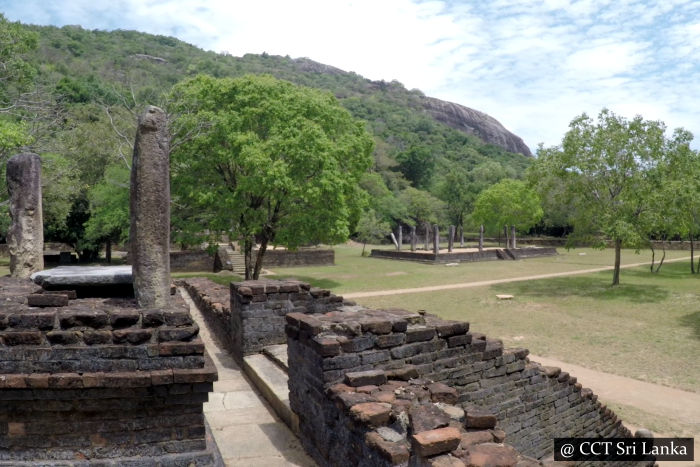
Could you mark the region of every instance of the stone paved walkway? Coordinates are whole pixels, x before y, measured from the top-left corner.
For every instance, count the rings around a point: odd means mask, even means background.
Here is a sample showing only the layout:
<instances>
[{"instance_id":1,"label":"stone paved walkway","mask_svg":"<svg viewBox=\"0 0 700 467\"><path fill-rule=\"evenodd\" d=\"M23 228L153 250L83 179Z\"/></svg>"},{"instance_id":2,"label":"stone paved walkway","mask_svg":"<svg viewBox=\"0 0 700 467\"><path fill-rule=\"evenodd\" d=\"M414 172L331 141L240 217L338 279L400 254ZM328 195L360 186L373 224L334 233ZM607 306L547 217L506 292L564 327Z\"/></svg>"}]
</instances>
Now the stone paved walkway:
<instances>
[{"instance_id":1,"label":"stone paved walkway","mask_svg":"<svg viewBox=\"0 0 700 467\"><path fill-rule=\"evenodd\" d=\"M267 467L290 466L315 466L314 462L306 455L298 439L276 415L259 394L254 389L232 357L220 347L200 312L185 290L179 290L190 307L190 311L200 328L200 335L218 370L219 380L214 383L214 392L209 394L209 402L204 404L204 412L224 462L225 466L246 466Z\"/></svg>"}]
</instances>

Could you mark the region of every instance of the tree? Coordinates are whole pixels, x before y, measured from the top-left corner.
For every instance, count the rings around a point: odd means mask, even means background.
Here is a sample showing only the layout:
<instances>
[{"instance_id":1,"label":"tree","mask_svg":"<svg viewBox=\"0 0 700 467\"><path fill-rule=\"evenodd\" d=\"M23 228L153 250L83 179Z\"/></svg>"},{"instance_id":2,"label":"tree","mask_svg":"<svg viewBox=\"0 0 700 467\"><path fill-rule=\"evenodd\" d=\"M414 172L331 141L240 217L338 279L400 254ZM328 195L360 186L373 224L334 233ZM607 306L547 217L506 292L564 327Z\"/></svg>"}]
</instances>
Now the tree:
<instances>
[{"instance_id":1,"label":"tree","mask_svg":"<svg viewBox=\"0 0 700 467\"><path fill-rule=\"evenodd\" d=\"M85 224L85 238L95 244L106 243L106 260L111 263L111 247L112 243L128 241L130 224L129 207L130 170L123 165L114 165L107 167L103 180L88 191L88 198L90 205L90 217Z\"/></svg>"},{"instance_id":2,"label":"tree","mask_svg":"<svg viewBox=\"0 0 700 467\"><path fill-rule=\"evenodd\" d=\"M358 241L363 243L362 257L365 255L365 248L367 243L379 243L391 230L391 226L386 222L378 218L374 210L370 209L362 213L362 214L356 228Z\"/></svg>"},{"instance_id":3,"label":"tree","mask_svg":"<svg viewBox=\"0 0 700 467\"><path fill-rule=\"evenodd\" d=\"M603 249L611 239L615 250L615 258L612 285L618 285L620 278L621 249L623 245L639 248L646 240L643 215L651 209L651 193L659 187L658 178L650 176L656 168L688 142L677 131L671 139L667 139L664 134L666 127L662 122L645 120L639 115L630 121L604 108L598 115L597 122L584 114L574 119L560 146L549 148L539 147L538 159L532 171L543 187L553 185L546 180L552 176L562 182L566 189L558 191L562 203L571 203L573 211L574 238L593 240L595 245Z\"/></svg>"},{"instance_id":4,"label":"tree","mask_svg":"<svg viewBox=\"0 0 700 467\"><path fill-rule=\"evenodd\" d=\"M474 211L471 217L490 228L513 227L512 245L515 246L515 229L525 230L535 225L543 216L540 200L537 194L522 181L511 179L505 179L481 192L474 203Z\"/></svg>"},{"instance_id":5,"label":"tree","mask_svg":"<svg viewBox=\"0 0 700 467\"><path fill-rule=\"evenodd\" d=\"M399 169L404 176L413 183L414 187L419 188L427 188L432 177L435 166L436 157L431 151L431 149L425 146L415 145L402 152L397 155L396 160L399 164Z\"/></svg>"},{"instance_id":6,"label":"tree","mask_svg":"<svg viewBox=\"0 0 700 467\"><path fill-rule=\"evenodd\" d=\"M227 231L243 245L247 278L258 278L267 246L273 242L292 248L311 243L336 243L348 238L359 218L366 197L358 185L359 178L371 165L372 140L362 124L342 108L331 94L298 86L267 76L246 76L236 79L218 79L201 75L175 86L172 93L173 135L184 140L171 154L175 216L180 206L189 206L188 221L180 225L186 232ZM260 244L257 257L251 256L257 240Z\"/></svg>"}]
</instances>

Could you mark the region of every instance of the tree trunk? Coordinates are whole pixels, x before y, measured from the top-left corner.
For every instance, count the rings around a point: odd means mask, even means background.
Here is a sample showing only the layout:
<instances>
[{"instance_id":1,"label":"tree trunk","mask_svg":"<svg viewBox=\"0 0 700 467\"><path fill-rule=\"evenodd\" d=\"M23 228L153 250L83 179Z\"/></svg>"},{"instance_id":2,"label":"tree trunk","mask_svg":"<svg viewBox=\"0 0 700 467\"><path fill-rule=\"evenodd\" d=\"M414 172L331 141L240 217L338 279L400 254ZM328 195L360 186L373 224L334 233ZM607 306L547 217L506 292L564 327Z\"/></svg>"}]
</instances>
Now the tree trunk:
<instances>
[{"instance_id":1,"label":"tree trunk","mask_svg":"<svg viewBox=\"0 0 700 467\"><path fill-rule=\"evenodd\" d=\"M254 238L245 238L243 242L244 255L245 275L245 280L249 280L252 279L253 272L252 255L252 251L254 242Z\"/></svg>"},{"instance_id":2,"label":"tree trunk","mask_svg":"<svg viewBox=\"0 0 700 467\"><path fill-rule=\"evenodd\" d=\"M511 244L513 249L516 249L516 229L514 225L511 225Z\"/></svg>"},{"instance_id":3,"label":"tree trunk","mask_svg":"<svg viewBox=\"0 0 700 467\"><path fill-rule=\"evenodd\" d=\"M480 252L483 251L484 239L484 227L482 223L480 226L479 235L479 239L478 248Z\"/></svg>"},{"instance_id":4,"label":"tree trunk","mask_svg":"<svg viewBox=\"0 0 700 467\"><path fill-rule=\"evenodd\" d=\"M658 266L655 272L658 273L664 262L666 254L665 244L665 240L662 244L663 254Z\"/></svg>"},{"instance_id":5,"label":"tree trunk","mask_svg":"<svg viewBox=\"0 0 700 467\"><path fill-rule=\"evenodd\" d=\"M651 273L654 273L655 259L655 253L654 244L653 240L650 239L650 248L652 253L651 264L650 269Z\"/></svg>"},{"instance_id":6,"label":"tree trunk","mask_svg":"<svg viewBox=\"0 0 700 467\"><path fill-rule=\"evenodd\" d=\"M111 264L112 254L112 244L111 239L108 238L106 241L105 248L105 254L106 260L108 264Z\"/></svg>"},{"instance_id":7,"label":"tree trunk","mask_svg":"<svg viewBox=\"0 0 700 467\"><path fill-rule=\"evenodd\" d=\"M363 249L361 255L362 256L364 257L365 253L366 242L364 242L363 245Z\"/></svg>"},{"instance_id":8,"label":"tree trunk","mask_svg":"<svg viewBox=\"0 0 700 467\"><path fill-rule=\"evenodd\" d=\"M464 229L463 225L460 225L460 248L463 248L464 246Z\"/></svg>"},{"instance_id":9,"label":"tree trunk","mask_svg":"<svg viewBox=\"0 0 700 467\"><path fill-rule=\"evenodd\" d=\"M615 239L615 260L613 278L612 285L615 286L619 285L620 279L620 275L621 253L621 239Z\"/></svg>"},{"instance_id":10,"label":"tree trunk","mask_svg":"<svg viewBox=\"0 0 700 467\"><path fill-rule=\"evenodd\" d=\"M690 251L691 257L690 261L691 269L691 273L694 274L696 273L694 259L694 246L693 235L692 230L689 235L690 247Z\"/></svg>"},{"instance_id":11,"label":"tree trunk","mask_svg":"<svg viewBox=\"0 0 700 467\"><path fill-rule=\"evenodd\" d=\"M265 254L268 245L269 239L264 234L261 240L261 244L257 254L252 278L255 280L259 279L259 276L262 269L263 262L263 258Z\"/></svg>"}]
</instances>

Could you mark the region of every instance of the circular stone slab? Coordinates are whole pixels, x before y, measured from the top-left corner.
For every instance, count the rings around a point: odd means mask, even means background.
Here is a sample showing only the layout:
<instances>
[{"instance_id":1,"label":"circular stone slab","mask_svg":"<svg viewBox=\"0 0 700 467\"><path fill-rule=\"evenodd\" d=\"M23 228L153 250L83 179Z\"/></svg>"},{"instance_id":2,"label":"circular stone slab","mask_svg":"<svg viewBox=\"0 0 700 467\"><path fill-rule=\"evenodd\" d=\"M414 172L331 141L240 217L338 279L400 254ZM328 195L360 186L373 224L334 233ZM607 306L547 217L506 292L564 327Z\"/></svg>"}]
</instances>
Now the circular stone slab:
<instances>
[{"instance_id":1,"label":"circular stone slab","mask_svg":"<svg viewBox=\"0 0 700 467\"><path fill-rule=\"evenodd\" d=\"M31 280L45 288L55 286L68 287L82 287L132 284L132 266L61 266L53 269L40 271L31 275Z\"/></svg>"}]
</instances>

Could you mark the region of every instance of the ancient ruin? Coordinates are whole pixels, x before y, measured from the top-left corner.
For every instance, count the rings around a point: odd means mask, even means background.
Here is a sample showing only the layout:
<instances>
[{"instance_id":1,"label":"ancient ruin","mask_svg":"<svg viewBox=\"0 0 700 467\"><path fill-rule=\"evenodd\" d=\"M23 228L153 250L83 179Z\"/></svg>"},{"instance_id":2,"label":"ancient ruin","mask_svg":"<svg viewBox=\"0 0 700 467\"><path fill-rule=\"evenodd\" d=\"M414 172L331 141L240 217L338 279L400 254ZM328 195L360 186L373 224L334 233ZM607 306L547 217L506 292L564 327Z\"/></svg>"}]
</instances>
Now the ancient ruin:
<instances>
[{"instance_id":1,"label":"ancient ruin","mask_svg":"<svg viewBox=\"0 0 700 467\"><path fill-rule=\"evenodd\" d=\"M97 268L63 267L33 275L42 288L25 278L0 278L0 416L0 465L108 465L131 466L154 465L216 465L215 448L207 440L203 408L218 373L207 354L184 300L171 289L168 264L169 208L168 152L163 112L151 107L140 120L132 178L132 248L137 301L130 293L120 295L121 287L131 280L130 268ZM23 155L21 169L10 169L12 187L34 187L37 172L33 157ZM14 201L14 207L36 206L39 212L31 232L41 232L40 199L31 198L38 191L30 191L26 200ZM96 284L111 290L105 295L94 294Z\"/></svg>"},{"instance_id":2,"label":"ancient ruin","mask_svg":"<svg viewBox=\"0 0 700 467\"><path fill-rule=\"evenodd\" d=\"M276 362L288 372L289 394L271 403L282 419L298 434L307 452L322 466L492 465L535 466L552 454L554 437L632 437L616 416L573 376L553 367L545 367L529 360L526 348L505 349L500 341L471 330L467 322L444 320L433 315L396 310L371 310L300 281L248 281L231 284L230 290L205 279L186 279L181 282L244 368L250 369L252 358L278 344L288 343L286 353Z\"/></svg>"},{"instance_id":3,"label":"ancient ruin","mask_svg":"<svg viewBox=\"0 0 700 467\"><path fill-rule=\"evenodd\" d=\"M131 216L130 239L130 259L132 264L134 292L140 307L162 307L167 304L170 293L170 272L169 257L170 235L170 191L169 168L169 140L165 113L157 107L149 106L139 119L133 156L131 176L130 207Z\"/></svg>"},{"instance_id":4,"label":"ancient ruin","mask_svg":"<svg viewBox=\"0 0 700 467\"><path fill-rule=\"evenodd\" d=\"M10 196L10 210L11 224L7 234L7 243L10 256L10 272L12 277L27 278L33 273L43 269L43 248L44 244L43 235L42 206L41 171L41 159L37 154L29 153L21 153L10 158L7 163L6 176L8 189Z\"/></svg>"}]
</instances>

